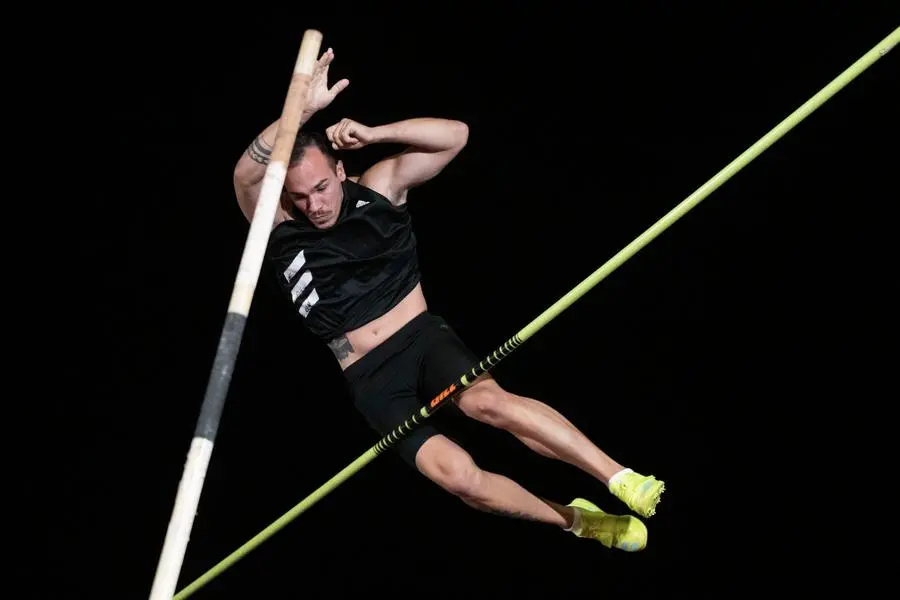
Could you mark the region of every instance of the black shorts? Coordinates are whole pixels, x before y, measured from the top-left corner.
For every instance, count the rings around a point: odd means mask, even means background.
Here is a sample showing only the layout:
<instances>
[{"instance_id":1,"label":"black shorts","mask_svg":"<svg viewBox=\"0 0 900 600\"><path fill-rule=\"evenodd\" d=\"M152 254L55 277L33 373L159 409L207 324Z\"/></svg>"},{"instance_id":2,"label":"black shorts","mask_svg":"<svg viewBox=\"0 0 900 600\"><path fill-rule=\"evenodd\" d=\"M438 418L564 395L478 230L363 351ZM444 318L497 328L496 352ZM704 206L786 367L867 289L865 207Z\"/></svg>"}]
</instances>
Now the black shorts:
<instances>
[{"instance_id":1,"label":"black shorts","mask_svg":"<svg viewBox=\"0 0 900 600\"><path fill-rule=\"evenodd\" d=\"M399 330L344 371L355 408L365 417L369 425L383 437L401 425L450 385L458 381L461 376L478 364L479 359L460 339L442 318L426 311L418 315ZM415 469L415 454L427 439L440 433L439 424L443 412L459 411L453 401L448 403L393 446L407 463Z\"/></svg>"}]
</instances>

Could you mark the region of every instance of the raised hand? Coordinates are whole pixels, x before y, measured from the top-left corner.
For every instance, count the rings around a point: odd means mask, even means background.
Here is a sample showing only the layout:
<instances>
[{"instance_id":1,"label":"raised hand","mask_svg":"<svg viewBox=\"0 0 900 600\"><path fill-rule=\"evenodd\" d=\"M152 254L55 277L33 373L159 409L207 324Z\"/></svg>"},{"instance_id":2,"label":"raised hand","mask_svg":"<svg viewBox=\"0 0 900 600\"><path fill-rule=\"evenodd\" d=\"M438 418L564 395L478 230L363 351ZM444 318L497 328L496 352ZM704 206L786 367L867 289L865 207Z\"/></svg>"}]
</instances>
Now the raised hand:
<instances>
[{"instance_id":1,"label":"raised hand","mask_svg":"<svg viewBox=\"0 0 900 600\"><path fill-rule=\"evenodd\" d=\"M351 150L361 148L375 140L374 129L361 124L349 118L344 118L339 122L327 128L326 133L327 138L332 142L333 149L341 150Z\"/></svg>"},{"instance_id":2,"label":"raised hand","mask_svg":"<svg viewBox=\"0 0 900 600\"><path fill-rule=\"evenodd\" d=\"M328 83L328 73L329 67L334 58L333 48L328 48L317 61L309 84L307 96L307 104L304 110L304 120L306 120L316 112L327 107L339 93L348 87L350 81L344 77L329 88Z\"/></svg>"}]
</instances>

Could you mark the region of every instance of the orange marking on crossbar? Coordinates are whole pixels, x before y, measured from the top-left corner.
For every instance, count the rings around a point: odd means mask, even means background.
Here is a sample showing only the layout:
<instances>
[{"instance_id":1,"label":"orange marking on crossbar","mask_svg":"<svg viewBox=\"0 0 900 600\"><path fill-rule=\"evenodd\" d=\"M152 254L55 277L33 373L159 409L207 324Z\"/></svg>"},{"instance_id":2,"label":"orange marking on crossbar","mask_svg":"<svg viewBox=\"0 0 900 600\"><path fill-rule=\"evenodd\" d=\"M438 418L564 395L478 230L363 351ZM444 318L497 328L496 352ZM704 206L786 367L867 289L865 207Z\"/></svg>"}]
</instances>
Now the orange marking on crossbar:
<instances>
[{"instance_id":1,"label":"orange marking on crossbar","mask_svg":"<svg viewBox=\"0 0 900 600\"><path fill-rule=\"evenodd\" d=\"M456 389L456 385L453 384L443 391L436 397L431 401L430 406L432 409L436 406L444 399Z\"/></svg>"}]
</instances>

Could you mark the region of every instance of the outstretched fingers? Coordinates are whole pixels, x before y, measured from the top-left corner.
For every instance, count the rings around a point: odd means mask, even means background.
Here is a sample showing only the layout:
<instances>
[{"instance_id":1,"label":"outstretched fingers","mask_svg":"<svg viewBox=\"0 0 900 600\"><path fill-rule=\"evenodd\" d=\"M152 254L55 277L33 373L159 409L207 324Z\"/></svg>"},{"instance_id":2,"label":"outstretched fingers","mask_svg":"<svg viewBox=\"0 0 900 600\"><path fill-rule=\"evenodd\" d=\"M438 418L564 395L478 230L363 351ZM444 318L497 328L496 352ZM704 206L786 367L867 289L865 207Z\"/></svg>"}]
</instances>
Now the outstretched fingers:
<instances>
[{"instance_id":1,"label":"outstretched fingers","mask_svg":"<svg viewBox=\"0 0 900 600\"><path fill-rule=\"evenodd\" d=\"M348 87L350 83L348 79L344 78L335 83L330 89L329 92L331 94L332 100L338 94Z\"/></svg>"},{"instance_id":2,"label":"outstretched fingers","mask_svg":"<svg viewBox=\"0 0 900 600\"><path fill-rule=\"evenodd\" d=\"M334 59L334 54L333 49L329 47L322 55L317 62L317 66L320 68L327 68Z\"/></svg>"}]
</instances>

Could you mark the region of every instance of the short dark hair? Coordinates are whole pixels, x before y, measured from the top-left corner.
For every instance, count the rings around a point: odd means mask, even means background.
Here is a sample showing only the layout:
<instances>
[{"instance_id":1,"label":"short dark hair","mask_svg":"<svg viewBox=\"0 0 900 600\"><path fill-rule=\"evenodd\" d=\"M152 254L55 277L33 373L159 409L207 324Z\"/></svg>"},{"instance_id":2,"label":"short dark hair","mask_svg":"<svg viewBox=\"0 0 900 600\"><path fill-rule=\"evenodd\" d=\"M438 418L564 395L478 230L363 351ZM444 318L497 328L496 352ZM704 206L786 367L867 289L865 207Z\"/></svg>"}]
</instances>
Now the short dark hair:
<instances>
[{"instance_id":1,"label":"short dark hair","mask_svg":"<svg viewBox=\"0 0 900 600\"><path fill-rule=\"evenodd\" d=\"M329 140L322 133L301 131L297 135L295 143L289 161L289 166L293 166L301 161L308 147L317 147L325 156L331 167L335 170L338 160Z\"/></svg>"}]
</instances>

